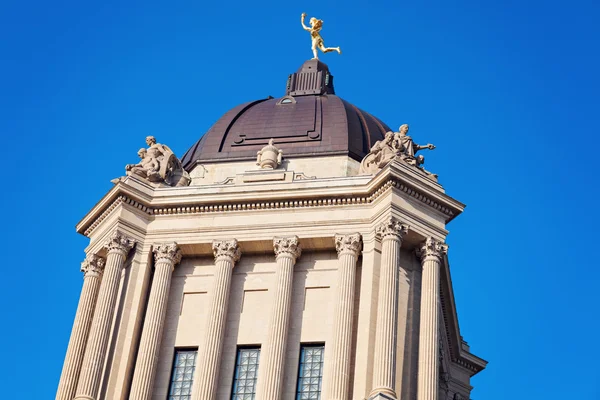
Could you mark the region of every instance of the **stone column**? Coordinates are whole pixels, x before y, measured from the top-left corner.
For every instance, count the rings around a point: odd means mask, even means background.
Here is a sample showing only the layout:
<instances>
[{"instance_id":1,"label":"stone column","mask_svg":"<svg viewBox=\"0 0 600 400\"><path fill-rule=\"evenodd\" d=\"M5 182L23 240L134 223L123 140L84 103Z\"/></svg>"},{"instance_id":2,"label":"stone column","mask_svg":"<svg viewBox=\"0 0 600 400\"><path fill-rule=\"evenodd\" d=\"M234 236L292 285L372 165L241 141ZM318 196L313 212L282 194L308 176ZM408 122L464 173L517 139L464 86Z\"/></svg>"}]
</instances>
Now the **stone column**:
<instances>
[{"instance_id":1,"label":"stone column","mask_svg":"<svg viewBox=\"0 0 600 400\"><path fill-rule=\"evenodd\" d=\"M232 272L233 267L241 255L237 240L213 241L213 250L215 258L215 275L211 290L211 296L204 340L198 360L196 389L193 400L213 400L215 396L219 373L220 361L227 313Z\"/></svg>"},{"instance_id":2,"label":"stone column","mask_svg":"<svg viewBox=\"0 0 600 400\"><path fill-rule=\"evenodd\" d=\"M75 399L80 400L96 400L98 393L104 365L110 334L110 330L115 312L117 300L120 276L127 255L133 246L135 241L116 230L111 236L106 244L107 252L107 257L103 280L100 286L97 303L95 308L94 315L77 388Z\"/></svg>"},{"instance_id":3,"label":"stone column","mask_svg":"<svg viewBox=\"0 0 600 400\"><path fill-rule=\"evenodd\" d=\"M93 254L89 254L81 265L81 270L84 274L84 281L69 343L60 380L56 397L57 400L72 400L75 394L89 332L91 325L98 292L105 263L105 259Z\"/></svg>"},{"instance_id":4,"label":"stone column","mask_svg":"<svg viewBox=\"0 0 600 400\"><path fill-rule=\"evenodd\" d=\"M334 298L335 306L331 339L327 344L326 350L329 354L325 361L323 382L325 391L324 399L333 400L347 400L350 377L350 369L352 346L355 286L356 274L356 265L362 246L362 241L359 233L344 235L335 235L335 242L339 260L339 266L337 276L336 293Z\"/></svg>"},{"instance_id":5,"label":"stone column","mask_svg":"<svg viewBox=\"0 0 600 400\"><path fill-rule=\"evenodd\" d=\"M418 387L417 400L438 400L439 374L439 317L440 307L439 303L440 269L443 255L447 253L448 246L430 237L416 251L421 260L422 266L422 276L420 322L418 368Z\"/></svg>"},{"instance_id":6,"label":"stone column","mask_svg":"<svg viewBox=\"0 0 600 400\"><path fill-rule=\"evenodd\" d=\"M373 386L370 396L373 398L381 394L393 399L397 399L395 388L396 337L397 333L397 295L399 262L402 239L408 231L408 226L403 224L394 217L390 217L376 228L376 235L382 240L382 248L379 283L379 293L378 297L374 363Z\"/></svg>"},{"instance_id":7,"label":"stone column","mask_svg":"<svg viewBox=\"0 0 600 400\"><path fill-rule=\"evenodd\" d=\"M146 313L135 369L129 400L151 400L153 387L163 331L164 320L166 313L173 269L181 261L181 252L176 243L166 243L153 246L153 250L155 258L155 270Z\"/></svg>"},{"instance_id":8,"label":"stone column","mask_svg":"<svg viewBox=\"0 0 600 400\"><path fill-rule=\"evenodd\" d=\"M274 238L273 243L277 262L274 292L272 298L272 305L268 329L268 335L260 361L259 376L257 384L257 400L280 400L283 381L290 309L292 293L293 270L295 263L301 252L298 236L287 237Z\"/></svg>"}]
</instances>

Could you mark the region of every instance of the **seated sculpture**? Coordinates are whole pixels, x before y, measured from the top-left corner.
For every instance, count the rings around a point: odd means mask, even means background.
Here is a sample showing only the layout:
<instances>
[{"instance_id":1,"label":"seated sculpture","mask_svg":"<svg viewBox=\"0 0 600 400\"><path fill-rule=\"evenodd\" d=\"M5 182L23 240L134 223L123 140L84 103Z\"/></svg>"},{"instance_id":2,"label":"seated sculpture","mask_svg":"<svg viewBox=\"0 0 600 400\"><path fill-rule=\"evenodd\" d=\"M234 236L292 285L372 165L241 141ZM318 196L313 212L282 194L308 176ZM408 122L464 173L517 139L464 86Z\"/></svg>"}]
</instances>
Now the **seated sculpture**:
<instances>
[{"instance_id":1,"label":"seated sculpture","mask_svg":"<svg viewBox=\"0 0 600 400\"><path fill-rule=\"evenodd\" d=\"M188 186L191 180L188 173L184 170L179 159L174 154L168 146L156 142L155 136L147 136L146 142L148 149L143 148L138 151L138 155L141 159L138 164L128 164L125 169L127 175L135 175L154 183L164 183L170 186Z\"/></svg>"},{"instance_id":2,"label":"seated sculpture","mask_svg":"<svg viewBox=\"0 0 600 400\"><path fill-rule=\"evenodd\" d=\"M435 149L434 144L420 145L416 144L408 133L409 128L408 124L404 124L399 128L399 132L386 132L384 139L375 143L368 154L364 158L361 163L360 170L360 174L374 174L386 166L393 158L398 158L408 164L418 168L436 181L437 175L431 173L425 170L422 166L424 162L424 155L415 156L417 152L424 149Z\"/></svg>"}]
</instances>

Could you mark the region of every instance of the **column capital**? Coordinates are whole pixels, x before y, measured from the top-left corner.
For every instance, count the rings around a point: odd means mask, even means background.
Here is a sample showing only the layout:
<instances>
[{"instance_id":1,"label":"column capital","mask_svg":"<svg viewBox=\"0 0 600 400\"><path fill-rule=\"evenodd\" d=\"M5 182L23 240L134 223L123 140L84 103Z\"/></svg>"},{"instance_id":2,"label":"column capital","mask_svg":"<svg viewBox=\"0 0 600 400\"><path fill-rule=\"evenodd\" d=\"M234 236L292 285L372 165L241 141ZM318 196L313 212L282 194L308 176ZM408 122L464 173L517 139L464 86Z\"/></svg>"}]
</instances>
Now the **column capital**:
<instances>
[{"instance_id":1,"label":"column capital","mask_svg":"<svg viewBox=\"0 0 600 400\"><path fill-rule=\"evenodd\" d=\"M93 276L97 277L102 275L104 269L105 263L105 259L95 254L88 254L84 260L81 264L81 270L84 274L84 277Z\"/></svg>"},{"instance_id":2,"label":"column capital","mask_svg":"<svg viewBox=\"0 0 600 400\"><path fill-rule=\"evenodd\" d=\"M357 257L362 249L362 237L360 233L354 233L350 234L337 234L334 236L336 248L338 255L338 257L344 254L350 254Z\"/></svg>"},{"instance_id":3,"label":"column capital","mask_svg":"<svg viewBox=\"0 0 600 400\"><path fill-rule=\"evenodd\" d=\"M298 236L290 236L288 237L275 237L273 240L273 244L274 250L276 257L285 256L290 257L294 259L294 262L301 254L301 248Z\"/></svg>"},{"instance_id":4,"label":"column capital","mask_svg":"<svg viewBox=\"0 0 600 400\"><path fill-rule=\"evenodd\" d=\"M416 255L420 258L422 262L432 258L440 262L443 256L443 255L447 253L448 247L446 244L437 240L432 237L428 237L416 250Z\"/></svg>"},{"instance_id":5,"label":"column capital","mask_svg":"<svg viewBox=\"0 0 600 400\"><path fill-rule=\"evenodd\" d=\"M407 234L409 227L408 225L403 223L395 217L390 216L381 223L376 227L376 236L382 240L389 239L395 239L402 240L405 235Z\"/></svg>"},{"instance_id":6,"label":"column capital","mask_svg":"<svg viewBox=\"0 0 600 400\"><path fill-rule=\"evenodd\" d=\"M214 240L212 245L215 261L217 261L222 258L226 258L231 260L231 262L235 264L239 260L241 256L241 251L239 247L237 239L231 239L229 240L225 240L217 241L219 240Z\"/></svg>"},{"instance_id":7,"label":"column capital","mask_svg":"<svg viewBox=\"0 0 600 400\"><path fill-rule=\"evenodd\" d=\"M119 253L125 257L129 252L134 245L135 241L121 232L116 229L110 236L105 245L105 247L109 254L113 252Z\"/></svg>"},{"instance_id":8,"label":"column capital","mask_svg":"<svg viewBox=\"0 0 600 400\"><path fill-rule=\"evenodd\" d=\"M171 242L169 243L161 243L153 245L153 251L156 263L161 262L166 262L171 263L173 267L180 262L182 257L181 251L176 242Z\"/></svg>"}]
</instances>

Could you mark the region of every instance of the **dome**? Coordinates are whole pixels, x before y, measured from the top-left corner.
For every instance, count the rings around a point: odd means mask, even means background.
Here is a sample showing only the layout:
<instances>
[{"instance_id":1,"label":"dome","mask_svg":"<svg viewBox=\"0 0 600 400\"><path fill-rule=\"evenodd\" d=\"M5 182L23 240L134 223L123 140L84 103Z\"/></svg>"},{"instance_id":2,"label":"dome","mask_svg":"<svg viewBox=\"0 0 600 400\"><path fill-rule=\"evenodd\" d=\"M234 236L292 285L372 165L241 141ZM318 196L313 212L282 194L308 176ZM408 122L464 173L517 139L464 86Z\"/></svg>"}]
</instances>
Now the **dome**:
<instances>
[{"instance_id":1,"label":"dome","mask_svg":"<svg viewBox=\"0 0 600 400\"><path fill-rule=\"evenodd\" d=\"M226 113L210 128L206 134L187 151L182 160L183 166L190 171L196 163L255 159L258 150L265 146L272 137L278 148L282 149L286 158L331 155L346 155L359 161L367 154L375 142L382 139L389 127L377 118L335 95L333 84L333 77L325 64L317 60L311 60L304 63L297 72L289 76L285 96L280 98L271 97L250 102L237 106Z\"/></svg>"}]
</instances>

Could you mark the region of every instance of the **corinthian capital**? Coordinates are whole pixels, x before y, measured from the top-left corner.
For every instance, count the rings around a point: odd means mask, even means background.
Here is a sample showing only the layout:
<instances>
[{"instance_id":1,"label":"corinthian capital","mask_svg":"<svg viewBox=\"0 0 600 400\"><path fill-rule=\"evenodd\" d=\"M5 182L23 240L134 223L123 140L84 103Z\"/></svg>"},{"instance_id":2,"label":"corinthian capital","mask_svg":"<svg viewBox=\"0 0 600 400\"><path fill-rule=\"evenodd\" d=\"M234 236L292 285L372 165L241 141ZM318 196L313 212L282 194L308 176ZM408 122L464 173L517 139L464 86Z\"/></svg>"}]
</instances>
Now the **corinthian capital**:
<instances>
[{"instance_id":1,"label":"corinthian capital","mask_svg":"<svg viewBox=\"0 0 600 400\"><path fill-rule=\"evenodd\" d=\"M153 246L153 250L156 263L163 262L171 263L173 267L178 264L181 260L182 256L181 251L178 246L174 241L170 243L166 243L156 244Z\"/></svg>"},{"instance_id":2,"label":"corinthian capital","mask_svg":"<svg viewBox=\"0 0 600 400\"><path fill-rule=\"evenodd\" d=\"M408 225L404 224L394 217L388 217L387 219L376 227L376 234L381 240L390 239L397 239L402 240L405 235L407 234L409 227Z\"/></svg>"},{"instance_id":3,"label":"corinthian capital","mask_svg":"<svg viewBox=\"0 0 600 400\"><path fill-rule=\"evenodd\" d=\"M108 253L115 252L119 252L125 257L131 249L135 243L133 239L125 235L118 231L114 231L109 238L105 245Z\"/></svg>"},{"instance_id":4,"label":"corinthian capital","mask_svg":"<svg viewBox=\"0 0 600 400\"><path fill-rule=\"evenodd\" d=\"M429 259L434 258L441 262L443 255L447 253L448 246L442 242L438 241L431 237L428 237L424 243L416 249L417 256L421 258L422 262L429 258Z\"/></svg>"},{"instance_id":5,"label":"corinthian capital","mask_svg":"<svg viewBox=\"0 0 600 400\"><path fill-rule=\"evenodd\" d=\"M94 254L89 254L81 264L81 270L84 274L84 277L93 276L100 276L103 272L105 264L105 259L101 257Z\"/></svg>"},{"instance_id":6,"label":"corinthian capital","mask_svg":"<svg viewBox=\"0 0 600 400\"><path fill-rule=\"evenodd\" d=\"M299 243L299 238L296 236L291 236L287 237L275 237L273 240L274 251L277 257L282 256L287 256L293 258L295 261L301 254L301 247Z\"/></svg>"},{"instance_id":7,"label":"corinthian capital","mask_svg":"<svg viewBox=\"0 0 600 400\"><path fill-rule=\"evenodd\" d=\"M335 243L338 256L340 256L343 254L351 254L357 257L362 249L362 237L358 232L353 234L348 234L344 235L336 234L335 237Z\"/></svg>"},{"instance_id":8,"label":"corinthian capital","mask_svg":"<svg viewBox=\"0 0 600 400\"><path fill-rule=\"evenodd\" d=\"M226 258L230 259L233 263L237 262L241 256L241 252L238 243L236 239L227 240L220 241L214 240L212 246L215 259L217 261L222 258Z\"/></svg>"}]
</instances>

